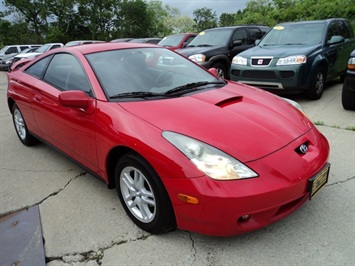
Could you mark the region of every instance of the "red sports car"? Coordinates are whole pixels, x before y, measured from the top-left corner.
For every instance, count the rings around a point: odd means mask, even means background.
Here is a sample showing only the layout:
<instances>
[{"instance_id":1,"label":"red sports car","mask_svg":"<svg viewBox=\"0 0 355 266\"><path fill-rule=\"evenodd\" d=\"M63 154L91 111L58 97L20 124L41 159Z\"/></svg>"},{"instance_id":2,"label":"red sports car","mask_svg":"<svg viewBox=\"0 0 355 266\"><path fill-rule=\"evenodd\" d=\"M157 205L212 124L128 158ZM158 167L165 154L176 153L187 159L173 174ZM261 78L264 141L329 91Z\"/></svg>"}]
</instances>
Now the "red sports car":
<instances>
[{"instance_id":1,"label":"red sports car","mask_svg":"<svg viewBox=\"0 0 355 266\"><path fill-rule=\"evenodd\" d=\"M64 153L92 174L100 178L112 188L116 187L121 202L128 216L142 229L152 233L162 233L177 228L215 236L229 236L243 233L263 227L290 214L308 200L327 182L330 166L328 162L329 146L326 139L309 120L292 102L253 87L219 79L216 75L172 51L154 45L130 43L105 43L99 44L60 48L43 55L8 73L8 103L18 137L23 144L31 145L39 141L49 144Z\"/></svg>"}]
</instances>

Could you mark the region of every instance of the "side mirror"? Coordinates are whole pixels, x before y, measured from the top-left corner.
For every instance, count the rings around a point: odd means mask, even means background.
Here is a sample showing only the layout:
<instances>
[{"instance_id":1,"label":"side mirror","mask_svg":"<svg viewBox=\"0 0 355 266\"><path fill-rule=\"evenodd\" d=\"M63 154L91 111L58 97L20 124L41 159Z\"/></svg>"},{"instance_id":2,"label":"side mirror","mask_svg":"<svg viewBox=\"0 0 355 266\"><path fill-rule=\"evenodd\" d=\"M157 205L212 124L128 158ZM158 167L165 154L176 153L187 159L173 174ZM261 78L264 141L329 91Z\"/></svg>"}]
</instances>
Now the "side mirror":
<instances>
[{"instance_id":1,"label":"side mirror","mask_svg":"<svg viewBox=\"0 0 355 266\"><path fill-rule=\"evenodd\" d=\"M242 40L236 40L232 42L231 47L232 48L236 46L238 46L242 45Z\"/></svg>"},{"instance_id":2,"label":"side mirror","mask_svg":"<svg viewBox=\"0 0 355 266\"><path fill-rule=\"evenodd\" d=\"M255 47L256 46L259 44L261 40L260 39L256 39L258 40L255 40L254 45L255 43Z\"/></svg>"},{"instance_id":3,"label":"side mirror","mask_svg":"<svg viewBox=\"0 0 355 266\"><path fill-rule=\"evenodd\" d=\"M345 41L344 37L336 35L334 36L332 36L330 40L329 42L328 40L328 45L332 45L345 42Z\"/></svg>"},{"instance_id":4,"label":"side mirror","mask_svg":"<svg viewBox=\"0 0 355 266\"><path fill-rule=\"evenodd\" d=\"M218 70L215 68L209 68L208 71L212 74L218 78L220 78L218 75Z\"/></svg>"},{"instance_id":5,"label":"side mirror","mask_svg":"<svg viewBox=\"0 0 355 266\"><path fill-rule=\"evenodd\" d=\"M85 94L85 92L77 90L73 90L69 91L64 91L60 93L58 98L59 102L62 106L73 108L80 108L85 110L91 113L95 108L95 100L89 97Z\"/></svg>"}]
</instances>

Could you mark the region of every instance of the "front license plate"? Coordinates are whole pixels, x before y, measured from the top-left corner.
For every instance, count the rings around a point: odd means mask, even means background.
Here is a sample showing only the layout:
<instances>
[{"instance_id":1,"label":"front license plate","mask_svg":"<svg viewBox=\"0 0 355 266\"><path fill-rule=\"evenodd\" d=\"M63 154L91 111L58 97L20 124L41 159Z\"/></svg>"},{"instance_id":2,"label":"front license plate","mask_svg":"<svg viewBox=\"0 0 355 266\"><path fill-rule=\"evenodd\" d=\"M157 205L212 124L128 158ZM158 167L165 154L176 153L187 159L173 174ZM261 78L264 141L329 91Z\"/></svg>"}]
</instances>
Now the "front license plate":
<instances>
[{"instance_id":1,"label":"front license plate","mask_svg":"<svg viewBox=\"0 0 355 266\"><path fill-rule=\"evenodd\" d=\"M310 194L310 199L312 199L315 194L327 183L329 174L330 166L330 165L328 162L325 167L322 170L309 180L308 185L308 191Z\"/></svg>"}]
</instances>

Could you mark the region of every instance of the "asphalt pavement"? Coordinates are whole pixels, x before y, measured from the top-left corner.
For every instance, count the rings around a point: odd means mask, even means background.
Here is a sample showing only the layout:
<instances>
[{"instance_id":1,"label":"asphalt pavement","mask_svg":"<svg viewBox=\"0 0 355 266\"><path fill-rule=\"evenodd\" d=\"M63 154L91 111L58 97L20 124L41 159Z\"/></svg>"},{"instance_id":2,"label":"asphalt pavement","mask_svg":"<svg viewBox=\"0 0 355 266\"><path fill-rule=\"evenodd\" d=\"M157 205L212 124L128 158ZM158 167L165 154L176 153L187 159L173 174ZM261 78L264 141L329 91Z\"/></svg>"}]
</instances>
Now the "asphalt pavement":
<instances>
[{"instance_id":1,"label":"asphalt pavement","mask_svg":"<svg viewBox=\"0 0 355 266\"><path fill-rule=\"evenodd\" d=\"M16 135L6 100L7 79L5 72L0 72L0 145L1 149L0 174L0 217L22 210L38 207L41 221L46 261L49 266L64 265L182 265L186 266L211 265L318 265L327 266L354 265L355 257L355 111L345 111L341 105L341 84L335 82L328 84L322 98L317 101L310 101L298 96L290 97L300 103L308 117L313 121L330 142L331 151L330 155L331 169L328 183L314 198L288 217L263 229L243 235L223 238L206 236L179 230L163 235L151 235L139 229L129 220L120 204L115 190L108 190L105 184L92 176L53 149L43 144L32 147L27 147L21 144ZM0 250L6 247L10 242L0 241Z\"/></svg>"}]
</instances>

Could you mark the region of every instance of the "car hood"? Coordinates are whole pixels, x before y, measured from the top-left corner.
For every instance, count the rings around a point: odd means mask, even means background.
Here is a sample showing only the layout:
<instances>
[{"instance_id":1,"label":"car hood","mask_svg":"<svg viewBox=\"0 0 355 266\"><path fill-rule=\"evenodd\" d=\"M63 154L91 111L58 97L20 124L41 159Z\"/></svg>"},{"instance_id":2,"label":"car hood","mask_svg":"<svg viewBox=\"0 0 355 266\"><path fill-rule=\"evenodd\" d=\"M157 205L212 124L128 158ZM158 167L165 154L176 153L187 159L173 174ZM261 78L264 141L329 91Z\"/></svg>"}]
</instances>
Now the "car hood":
<instances>
[{"instance_id":1,"label":"car hood","mask_svg":"<svg viewBox=\"0 0 355 266\"><path fill-rule=\"evenodd\" d=\"M203 47L188 47L180 49L178 49L175 51L187 57L192 55L199 54L203 54L207 52L212 50L221 48L221 46L207 46Z\"/></svg>"},{"instance_id":2,"label":"car hood","mask_svg":"<svg viewBox=\"0 0 355 266\"><path fill-rule=\"evenodd\" d=\"M27 58L36 57L36 56L41 54L42 53L33 52L32 53L28 53L22 54L15 56L18 58Z\"/></svg>"},{"instance_id":3,"label":"car hood","mask_svg":"<svg viewBox=\"0 0 355 266\"><path fill-rule=\"evenodd\" d=\"M321 47L321 45L306 46L302 45L277 45L273 46L256 46L241 53L238 55L247 58L262 56L271 56L275 58L281 58L289 56L298 55L304 55L308 56Z\"/></svg>"},{"instance_id":4,"label":"car hood","mask_svg":"<svg viewBox=\"0 0 355 266\"><path fill-rule=\"evenodd\" d=\"M134 115L159 128L163 131L171 131L186 135L211 145L227 153L244 162L256 160L280 149L307 132L313 127L312 123L298 110L281 98L264 91L242 85L228 85L223 88L193 94L189 96L183 96L171 99L118 103L122 107Z\"/></svg>"}]
</instances>

